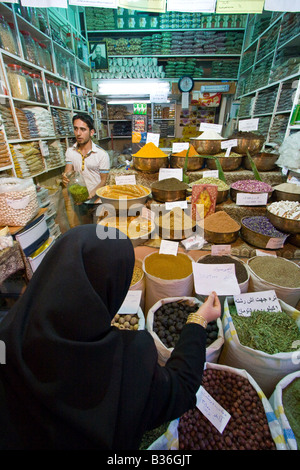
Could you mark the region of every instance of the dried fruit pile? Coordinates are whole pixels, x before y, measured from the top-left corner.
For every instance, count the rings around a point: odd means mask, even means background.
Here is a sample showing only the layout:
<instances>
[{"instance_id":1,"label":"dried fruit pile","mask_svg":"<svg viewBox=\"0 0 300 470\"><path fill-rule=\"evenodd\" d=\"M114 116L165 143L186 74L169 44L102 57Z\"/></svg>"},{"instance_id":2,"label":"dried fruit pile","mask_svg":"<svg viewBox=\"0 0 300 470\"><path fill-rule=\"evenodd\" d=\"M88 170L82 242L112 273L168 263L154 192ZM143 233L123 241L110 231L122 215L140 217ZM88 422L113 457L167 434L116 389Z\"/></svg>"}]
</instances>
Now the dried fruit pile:
<instances>
[{"instance_id":1,"label":"dried fruit pile","mask_svg":"<svg viewBox=\"0 0 300 470\"><path fill-rule=\"evenodd\" d=\"M206 369L203 374L202 385L205 389L231 416L222 434L216 429L206 417L202 414L198 408L191 409L180 418L178 427L179 445L179 450L277 450L271 435L264 408L257 392L245 377L224 370L212 369Z\"/></svg>"}]
</instances>

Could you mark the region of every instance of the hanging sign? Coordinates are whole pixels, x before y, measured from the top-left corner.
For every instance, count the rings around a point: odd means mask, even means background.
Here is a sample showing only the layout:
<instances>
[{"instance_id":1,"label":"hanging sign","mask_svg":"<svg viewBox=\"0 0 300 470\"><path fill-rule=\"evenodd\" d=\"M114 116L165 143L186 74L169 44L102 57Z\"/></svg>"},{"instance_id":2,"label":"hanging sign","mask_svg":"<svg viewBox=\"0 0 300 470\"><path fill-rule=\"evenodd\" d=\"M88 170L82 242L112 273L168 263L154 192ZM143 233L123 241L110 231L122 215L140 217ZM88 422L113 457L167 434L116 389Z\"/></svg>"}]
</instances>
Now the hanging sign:
<instances>
[{"instance_id":1,"label":"hanging sign","mask_svg":"<svg viewBox=\"0 0 300 470\"><path fill-rule=\"evenodd\" d=\"M264 6L264 10L270 11L289 12L299 12L299 4L294 0L265 0Z\"/></svg>"},{"instance_id":2,"label":"hanging sign","mask_svg":"<svg viewBox=\"0 0 300 470\"><path fill-rule=\"evenodd\" d=\"M227 14L231 13L248 14L254 13L261 14L263 10L264 6L264 0L249 0L245 1L239 0L217 0L216 13Z\"/></svg>"},{"instance_id":3,"label":"hanging sign","mask_svg":"<svg viewBox=\"0 0 300 470\"><path fill-rule=\"evenodd\" d=\"M182 2L182 0L167 0L167 11L192 12L191 13L197 12L202 13L215 13L215 8L216 0L190 0L187 2Z\"/></svg>"},{"instance_id":4,"label":"hanging sign","mask_svg":"<svg viewBox=\"0 0 300 470\"><path fill-rule=\"evenodd\" d=\"M73 5L85 7L89 7L90 6L98 8L113 8L117 9L118 5L118 0L69 0L69 5Z\"/></svg>"},{"instance_id":5,"label":"hanging sign","mask_svg":"<svg viewBox=\"0 0 300 470\"><path fill-rule=\"evenodd\" d=\"M160 13L165 13L166 9L166 0L119 0L118 3L118 7L123 8L140 11L149 11Z\"/></svg>"},{"instance_id":6,"label":"hanging sign","mask_svg":"<svg viewBox=\"0 0 300 470\"><path fill-rule=\"evenodd\" d=\"M228 83L227 85L203 85L200 87L200 91L203 92L209 92L213 93L220 92L228 92L230 87L229 87Z\"/></svg>"},{"instance_id":7,"label":"hanging sign","mask_svg":"<svg viewBox=\"0 0 300 470\"><path fill-rule=\"evenodd\" d=\"M68 8L68 4L67 0L21 0L21 5L25 7L32 7L45 8L49 7L64 8Z\"/></svg>"}]
</instances>

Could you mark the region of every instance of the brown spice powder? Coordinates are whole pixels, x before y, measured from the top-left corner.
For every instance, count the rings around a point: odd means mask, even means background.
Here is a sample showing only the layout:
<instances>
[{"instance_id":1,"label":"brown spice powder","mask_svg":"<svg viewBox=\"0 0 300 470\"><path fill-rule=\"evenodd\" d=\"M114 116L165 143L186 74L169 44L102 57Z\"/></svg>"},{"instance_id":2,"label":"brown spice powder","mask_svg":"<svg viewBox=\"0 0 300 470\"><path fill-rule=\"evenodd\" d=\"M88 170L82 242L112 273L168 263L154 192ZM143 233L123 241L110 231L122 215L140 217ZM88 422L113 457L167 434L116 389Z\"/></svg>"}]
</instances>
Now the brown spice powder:
<instances>
[{"instance_id":1,"label":"brown spice powder","mask_svg":"<svg viewBox=\"0 0 300 470\"><path fill-rule=\"evenodd\" d=\"M210 231L220 233L228 233L236 231L241 228L240 224L238 223L232 218L224 211L218 211L206 217L204 221L204 229Z\"/></svg>"}]
</instances>

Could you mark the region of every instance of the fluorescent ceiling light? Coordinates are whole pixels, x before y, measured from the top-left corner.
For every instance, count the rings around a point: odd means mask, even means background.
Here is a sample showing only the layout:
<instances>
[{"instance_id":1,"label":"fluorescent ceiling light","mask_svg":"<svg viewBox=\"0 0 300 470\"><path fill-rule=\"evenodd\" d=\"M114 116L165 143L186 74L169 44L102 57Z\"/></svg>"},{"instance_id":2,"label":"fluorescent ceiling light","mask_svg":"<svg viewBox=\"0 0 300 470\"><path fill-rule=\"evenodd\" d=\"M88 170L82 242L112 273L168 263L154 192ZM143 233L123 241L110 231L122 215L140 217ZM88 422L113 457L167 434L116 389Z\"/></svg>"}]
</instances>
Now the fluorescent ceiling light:
<instances>
[{"instance_id":1,"label":"fluorescent ceiling light","mask_svg":"<svg viewBox=\"0 0 300 470\"><path fill-rule=\"evenodd\" d=\"M133 104L138 102L139 103L151 103L150 98L149 100L139 99L129 99L123 98L125 99L119 98L121 99L115 99L109 100L108 99L107 104Z\"/></svg>"},{"instance_id":2,"label":"fluorescent ceiling light","mask_svg":"<svg viewBox=\"0 0 300 470\"><path fill-rule=\"evenodd\" d=\"M167 98L167 95L170 90L170 86L168 81L145 79L126 79L120 80L116 79L110 80L104 79L106 80L100 80L98 84L98 92L100 95L121 96L143 96L158 93L162 94L165 93Z\"/></svg>"}]
</instances>

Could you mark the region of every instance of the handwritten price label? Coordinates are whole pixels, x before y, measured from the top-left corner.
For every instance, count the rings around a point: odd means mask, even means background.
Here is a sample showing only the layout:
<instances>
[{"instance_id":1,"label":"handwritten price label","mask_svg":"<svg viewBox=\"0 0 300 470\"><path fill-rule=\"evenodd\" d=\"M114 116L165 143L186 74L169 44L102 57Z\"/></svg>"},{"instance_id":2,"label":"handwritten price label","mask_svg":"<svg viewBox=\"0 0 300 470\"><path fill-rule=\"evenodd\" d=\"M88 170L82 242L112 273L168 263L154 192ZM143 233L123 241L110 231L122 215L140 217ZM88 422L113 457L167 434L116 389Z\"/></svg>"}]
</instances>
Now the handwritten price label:
<instances>
[{"instance_id":1,"label":"handwritten price label","mask_svg":"<svg viewBox=\"0 0 300 470\"><path fill-rule=\"evenodd\" d=\"M197 401L196 406L203 414L216 428L220 433L222 433L231 417L231 415L206 391L201 385L196 395Z\"/></svg>"}]
</instances>

